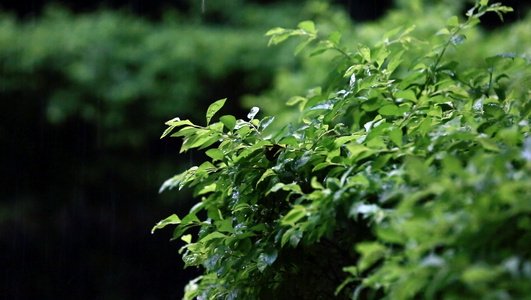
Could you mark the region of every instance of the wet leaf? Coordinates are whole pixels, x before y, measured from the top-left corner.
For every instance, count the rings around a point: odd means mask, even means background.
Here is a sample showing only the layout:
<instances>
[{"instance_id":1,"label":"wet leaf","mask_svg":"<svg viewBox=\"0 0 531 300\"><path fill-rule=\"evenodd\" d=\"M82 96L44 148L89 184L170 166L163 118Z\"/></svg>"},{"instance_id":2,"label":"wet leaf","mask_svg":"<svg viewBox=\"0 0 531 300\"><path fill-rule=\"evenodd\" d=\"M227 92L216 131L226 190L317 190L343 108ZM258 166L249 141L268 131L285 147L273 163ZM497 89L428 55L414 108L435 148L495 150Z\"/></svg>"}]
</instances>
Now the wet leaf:
<instances>
[{"instance_id":1,"label":"wet leaf","mask_svg":"<svg viewBox=\"0 0 531 300\"><path fill-rule=\"evenodd\" d=\"M264 271L266 267L273 264L276 260L278 256L278 252L275 248L271 250L267 251L260 254L258 258L257 265L258 269L262 272Z\"/></svg>"},{"instance_id":2,"label":"wet leaf","mask_svg":"<svg viewBox=\"0 0 531 300\"><path fill-rule=\"evenodd\" d=\"M213 103L209 106L207 110L206 117L207 125L209 124L213 116L222 108L225 103L227 99L226 98L224 99L218 100Z\"/></svg>"},{"instance_id":3,"label":"wet leaf","mask_svg":"<svg viewBox=\"0 0 531 300\"><path fill-rule=\"evenodd\" d=\"M307 214L308 213L305 206L300 205L296 205L289 211L287 215L282 218L282 224L284 225L288 225L292 226L302 218L304 218Z\"/></svg>"},{"instance_id":4,"label":"wet leaf","mask_svg":"<svg viewBox=\"0 0 531 300\"><path fill-rule=\"evenodd\" d=\"M360 44L358 46L358 50L362 58L366 61L371 61L371 52L370 48L364 45Z\"/></svg>"},{"instance_id":5,"label":"wet leaf","mask_svg":"<svg viewBox=\"0 0 531 300\"><path fill-rule=\"evenodd\" d=\"M220 116L220 120L228 130L234 130L236 123L236 119L234 116L230 115L225 115L221 117Z\"/></svg>"},{"instance_id":6,"label":"wet leaf","mask_svg":"<svg viewBox=\"0 0 531 300\"><path fill-rule=\"evenodd\" d=\"M180 224L181 222L180 218L175 214L172 214L172 215L163 220L159 221L152 229L151 232L153 233L156 229L160 229L163 228L168 225L173 224L173 225Z\"/></svg>"},{"instance_id":7,"label":"wet leaf","mask_svg":"<svg viewBox=\"0 0 531 300\"><path fill-rule=\"evenodd\" d=\"M247 114L247 118L250 120L253 120L256 115L259 111L259 108L257 107L253 107L250 111L248 115Z\"/></svg>"},{"instance_id":8,"label":"wet leaf","mask_svg":"<svg viewBox=\"0 0 531 300\"><path fill-rule=\"evenodd\" d=\"M315 25L313 21L302 21L304 22L300 22L298 25L299 28L304 30L309 33L314 34L316 33Z\"/></svg>"},{"instance_id":9,"label":"wet leaf","mask_svg":"<svg viewBox=\"0 0 531 300\"><path fill-rule=\"evenodd\" d=\"M466 39L466 36L464 35L454 35L456 36L452 36L452 38L450 40L451 44L455 45L459 45L463 44Z\"/></svg>"}]
</instances>

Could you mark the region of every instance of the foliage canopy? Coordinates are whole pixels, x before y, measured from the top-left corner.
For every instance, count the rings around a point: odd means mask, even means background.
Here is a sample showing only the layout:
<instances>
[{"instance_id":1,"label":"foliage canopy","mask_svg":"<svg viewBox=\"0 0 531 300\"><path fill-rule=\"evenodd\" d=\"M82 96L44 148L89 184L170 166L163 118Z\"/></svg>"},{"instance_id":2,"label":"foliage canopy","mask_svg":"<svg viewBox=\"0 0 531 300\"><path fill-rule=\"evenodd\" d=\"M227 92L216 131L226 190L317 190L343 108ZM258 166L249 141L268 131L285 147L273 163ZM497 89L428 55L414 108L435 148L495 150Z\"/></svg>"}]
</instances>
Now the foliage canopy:
<instances>
[{"instance_id":1,"label":"foliage canopy","mask_svg":"<svg viewBox=\"0 0 531 300\"><path fill-rule=\"evenodd\" d=\"M217 100L207 109L205 126L177 118L167 122L168 127L163 136L183 137L181 152L194 148L204 149L209 160L167 180L160 189L193 187L200 200L185 217L173 215L158 223L153 230L172 224L176 226L173 239L181 238L186 244L181 250L186 266L203 267L206 273L188 283L185 299L325 299L334 297L352 299L496 299L522 298L531 293L531 264L529 246L531 240L531 141L529 120L531 113L530 62L514 52L484 58L484 64L461 70L457 60L449 59L448 52L467 43L467 31L478 24L481 16L487 12L506 13L510 8L480 0L468 11L464 20L452 16L432 41L417 38L413 27L398 28L385 34L374 46L359 44L353 50L341 45L341 32L334 32L323 37L312 21L301 22L296 29L275 28L269 31L271 45L295 36L303 39L296 52L307 51L311 56L329 52L338 54L330 61L338 75L324 87L311 89L306 96L293 97L287 104L300 107L300 122L287 124L281 131L269 129L274 117L257 118L258 108L253 108L244 121L228 115L214 118L227 99Z\"/></svg>"}]
</instances>

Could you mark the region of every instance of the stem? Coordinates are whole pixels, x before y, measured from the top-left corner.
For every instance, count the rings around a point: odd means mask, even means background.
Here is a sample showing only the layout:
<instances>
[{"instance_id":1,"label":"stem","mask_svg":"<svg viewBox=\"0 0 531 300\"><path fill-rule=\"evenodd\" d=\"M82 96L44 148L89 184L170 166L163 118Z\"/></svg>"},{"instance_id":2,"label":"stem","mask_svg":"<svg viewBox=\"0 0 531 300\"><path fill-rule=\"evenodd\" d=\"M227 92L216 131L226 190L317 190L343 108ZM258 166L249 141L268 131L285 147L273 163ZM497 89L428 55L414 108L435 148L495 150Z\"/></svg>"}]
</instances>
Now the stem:
<instances>
[{"instance_id":1,"label":"stem","mask_svg":"<svg viewBox=\"0 0 531 300\"><path fill-rule=\"evenodd\" d=\"M349 61L351 60L351 56L346 52L340 48L334 45L334 49L338 51L346 57Z\"/></svg>"},{"instance_id":2,"label":"stem","mask_svg":"<svg viewBox=\"0 0 531 300\"><path fill-rule=\"evenodd\" d=\"M489 69L489 81L488 88L485 94L486 97L487 95L487 98L490 93L492 86L492 81L494 70L494 66L490 68Z\"/></svg>"},{"instance_id":3,"label":"stem","mask_svg":"<svg viewBox=\"0 0 531 300\"><path fill-rule=\"evenodd\" d=\"M438 58L433 68L434 72L438 66L446 50L450 44L452 39L458 32L457 30L454 36L453 34L452 36L446 43L442 51L438 57Z\"/></svg>"}]
</instances>

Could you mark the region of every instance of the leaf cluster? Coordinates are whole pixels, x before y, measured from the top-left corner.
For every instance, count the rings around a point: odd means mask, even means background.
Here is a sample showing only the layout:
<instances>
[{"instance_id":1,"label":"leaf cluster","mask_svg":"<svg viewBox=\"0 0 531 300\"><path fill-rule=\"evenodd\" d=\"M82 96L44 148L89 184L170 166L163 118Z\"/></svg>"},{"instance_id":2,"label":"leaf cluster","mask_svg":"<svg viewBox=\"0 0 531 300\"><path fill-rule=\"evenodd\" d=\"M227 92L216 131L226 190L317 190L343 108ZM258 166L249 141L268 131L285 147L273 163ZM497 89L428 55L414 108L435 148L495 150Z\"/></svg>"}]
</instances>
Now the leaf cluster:
<instances>
[{"instance_id":1,"label":"leaf cluster","mask_svg":"<svg viewBox=\"0 0 531 300\"><path fill-rule=\"evenodd\" d=\"M312 46L311 54L316 55L329 51L336 53L333 64L341 79L292 99L289 104L298 106L302 125L288 124L278 131L267 132L274 117L256 118L258 109L253 108L245 121L226 115L211 123L226 99L212 103L207 111L205 127L178 118L168 122L165 134L184 138L182 152L192 148L205 149L211 159L166 181L161 189L194 186L195 196L202 198L184 219L173 215L157 224L152 230L176 223L173 239L181 238L186 244L181 250L186 265L202 267L206 273L189 283L185 299L325 299L337 297L347 299L495 299L522 298L530 294L531 264L528 246L531 242L531 139L530 135L531 97L530 89L510 88L505 81L529 78L530 62L516 54L502 54L486 58L481 66L459 70L459 61L447 58L447 51L467 43L466 34L485 12L506 13L510 8L482 0L469 10L464 21L452 16L439 32L439 42L423 41L415 37L413 26L389 31L375 46L359 44L354 50L341 45L339 32L322 37L312 21L304 21L295 29L274 28L268 32L271 45L295 36L304 38L297 50ZM408 58L420 48L426 49L420 57Z\"/></svg>"}]
</instances>

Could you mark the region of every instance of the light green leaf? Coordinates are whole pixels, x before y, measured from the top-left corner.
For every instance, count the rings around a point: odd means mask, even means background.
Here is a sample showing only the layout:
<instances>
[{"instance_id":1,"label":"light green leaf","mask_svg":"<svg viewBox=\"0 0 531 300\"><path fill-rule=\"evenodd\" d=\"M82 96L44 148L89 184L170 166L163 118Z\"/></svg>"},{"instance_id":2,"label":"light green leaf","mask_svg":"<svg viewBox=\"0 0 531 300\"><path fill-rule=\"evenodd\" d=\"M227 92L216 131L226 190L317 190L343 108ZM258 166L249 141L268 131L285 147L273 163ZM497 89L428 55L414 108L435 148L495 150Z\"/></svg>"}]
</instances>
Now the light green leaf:
<instances>
[{"instance_id":1,"label":"light green leaf","mask_svg":"<svg viewBox=\"0 0 531 300\"><path fill-rule=\"evenodd\" d=\"M173 129L179 126L186 125L191 125L191 126L195 125L188 120L180 120L179 118L175 118L171 120L164 123L169 126L163 133L161 137L160 136L161 140L163 138L173 131Z\"/></svg>"},{"instance_id":2,"label":"light green leaf","mask_svg":"<svg viewBox=\"0 0 531 300\"><path fill-rule=\"evenodd\" d=\"M220 141L221 136L217 134L209 137L211 138L201 144L198 149L201 150L209 147L215 143Z\"/></svg>"},{"instance_id":3,"label":"light green leaf","mask_svg":"<svg viewBox=\"0 0 531 300\"><path fill-rule=\"evenodd\" d=\"M225 158L225 154L220 150L216 148L214 148L206 151L205 154L213 159L213 161L218 160L223 161Z\"/></svg>"},{"instance_id":4,"label":"light green leaf","mask_svg":"<svg viewBox=\"0 0 531 300\"><path fill-rule=\"evenodd\" d=\"M315 38L310 38L301 43L295 48L294 55L298 55L303 49L307 47L307 45L311 43L314 39Z\"/></svg>"},{"instance_id":5,"label":"light green leaf","mask_svg":"<svg viewBox=\"0 0 531 300\"><path fill-rule=\"evenodd\" d=\"M324 163L320 163L315 166L312 170L312 172L314 172L325 168L331 165L329 162L322 162Z\"/></svg>"},{"instance_id":6,"label":"light green leaf","mask_svg":"<svg viewBox=\"0 0 531 300\"><path fill-rule=\"evenodd\" d=\"M388 115L395 116L402 116L405 111L407 111L407 108L402 108L397 106L393 104L389 104L391 105L386 105L382 107L378 110L379 114L386 116Z\"/></svg>"},{"instance_id":7,"label":"light green leaf","mask_svg":"<svg viewBox=\"0 0 531 300\"><path fill-rule=\"evenodd\" d=\"M379 260L385 255L385 246L384 246L377 242L361 242L356 245L356 251L361 254L361 258L358 261L358 269L361 273L367 269Z\"/></svg>"},{"instance_id":8,"label":"light green leaf","mask_svg":"<svg viewBox=\"0 0 531 300\"><path fill-rule=\"evenodd\" d=\"M293 31L285 31L280 33L272 35L268 43L268 46L272 45L276 45L282 42L287 39L291 36L293 35Z\"/></svg>"},{"instance_id":9,"label":"light green leaf","mask_svg":"<svg viewBox=\"0 0 531 300\"><path fill-rule=\"evenodd\" d=\"M441 29L437 32L436 33L435 35L449 35L450 33L450 32L447 28L443 28Z\"/></svg>"},{"instance_id":10,"label":"light green leaf","mask_svg":"<svg viewBox=\"0 0 531 300\"><path fill-rule=\"evenodd\" d=\"M234 116L230 115L225 115L221 117L220 116L220 121L223 123L226 128L232 131L233 130L234 130L236 122L236 118Z\"/></svg>"},{"instance_id":11,"label":"light green leaf","mask_svg":"<svg viewBox=\"0 0 531 300\"><path fill-rule=\"evenodd\" d=\"M359 139L360 137L360 135L350 135L346 136L343 136L335 139L334 144L335 147L339 147L350 141Z\"/></svg>"},{"instance_id":12,"label":"light green leaf","mask_svg":"<svg viewBox=\"0 0 531 300\"><path fill-rule=\"evenodd\" d=\"M200 221L196 215L192 213L190 213L183 218L181 222L183 226L192 224L193 223L200 223Z\"/></svg>"},{"instance_id":13,"label":"light green leaf","mask_svg":"<svg viewBox=\"0 0 531 300\"><path fill-rule=\"evenodd\" d=\"M380 67L381 67L388 56L389 56L390 52L386 47L383 46L379 48L376 54L376 62L379 68Z\"/></svg>"},{"instance_id":14,"label":"light green leaf","mask_svg":"<svg viewBox=\"0 0 531 300\"><path fill-rule=\"evenodd\" d=\"M181 239L182 240L188 244L190 244L192 239L192 235L191 234L187 234L187 235L182 236Z\"/></svg>"},{"instance_id":15,"label":"light green leaf","mask_svg":"<svg viewBox=\"0 0 531 300\"><path fill-rule=\"evenodd\" d=\"M403 146L402 145L402 141L403 133L401 128L396 127L391 130L390 129L389 136L390 140L394 143L399 147Z\"/></svg>"},{"instance_id":16,"label":"light green leaf","mask_svg":"<svg viewBox=\"0 0 531 300\"><path fill-rule=\"evenodd\" d=\"M342 35L340 31L334 31L329 35L328 40L337 45L339 44L340 40Z\"/></svg>"},{"instance_id":17,"label":"light green leaf","mask_svg":"<svg viewBox=\"0 0 531 300\"><path fill-rule=\"evenodd\" d=\"M202 189L197 192L197 195L202 195L213 192L215 191L217 186L216 183L214 183L203 187Z\"/></svg>"},{"instance_id":18,"label":"light green leaf","mask_svg":"<svg viewBox=\"0 0 531 300\"><path fill-rule=\"evenodd\" d=\"M453 86L448 88L448 91L455 95L457 97L459 97L463 99L467 99L469 96L467 90L462 87L458 86Z\"/></svg>"},{"instance_id":19,"label":"light green leaf","mask_svg":"<svg viewBox=\"0 0 531 300\"><path fill-rule=\"evenodd\" d=\"M240 152L236 160L238 161L246 157L252 153L260 149L260 150L264 148L264 146L268 146L272 144L271 143L269 140L261 140L261 141L247 148Z\"/></svg>"},{"instance_id":20,"label":"light green leaf","mask_svg":"<svg viewBox=\"0 0 531 300\"><path fill-rule=\"evenodd\" d=\"M318 181L317 177L313 176L315 177L312 177L311 182L311 187L314 189L320 189L320 190L324 189L324 186Z\"/></svg>"},{"instance_id":21,"label":"light green leaf","mask_svg":"<svg viewBox=\"0 0 531 300\"><path fill-rule=\"evenodd\" d=\"M499 152L500 150L500 149L496 144L489 140L484 138L480 138L479 141L483 147L484 149L496 152Z\"/></svg>"},{"instance_id":22,"label":"light green leaf","mask_svg":"<svg viewBox=\"0 0 531 300\"><path fill-rule=\"evenodd\" d=\"M209 134L211 133L205 133L205 134L197 136L196 137L193 141L192 143L189 143L188 148L195 148L200 147L212 138L213 137ZM184 144L183 145L184 147Z\"/></svg>"},{"instance_id":23,"label":"light green leaf","mask_svg":"<svg viewBox=\"0 0 531 300\"><path fill-rule=\"evenodd\" d=\"M403 26L399 26L391 30L386 32L383 36L384 41L385 40L395 35L403 29Z\"/></svg>"},{"instance_id":24,"label":"light green leaf","mask_svg":"<svg viewBox=\"0 0 531 300\"><path fill-rule=\"evenodd\" d=\"M309 55L311 57L319 55L325 52L326 51L334 48L334 46L331 42L327 41L321 41L318 45L318 47L313 50Z\"/></svg>"},{"instance_id":25,"label":"light green leaf","mask_svg":"<svg viewBox=\"0 0 531 300\"><path fill-rule=\"evenodd\" d=\"M151 232L152 234L155 230L163 228L167 225L174 224L180 224L181 222L180 218L175 214L172 214L172 215L163 220L159 221L152 229Z\"/></svg>"},{"instance_id":26,"label":"light green leaf","mask_svg":"<svg viewBox=\"0 0 531 300\"><path fill-rule=\"evenodd\" d=\"M210 241L214 239L225 238L228 236L220 232L216 231L214 232L213 232L200 239L200 242L204 243Z\"/></svg>"},{"instance_id":27,"label":"light green leaf","mask_svg":"<svg viewBox=\"0 0 531 300\"><path fill-rule=\"evenodd\" d=\"M421 121L417 129L423 135L427 135L430 130L432 126L432 118L428 116Z\"/></svg>"},{"instance_id":28,"label":"light green leaf","mask_svg":"<svg viewBox=\"0 0 531 300\"><path fill-rule=\"evenodd\" d=\"M364 45L360 44L358 46L358 50L363 59L368 62L371 61L371 52L370 48Z\"/></svg>"},{"instance_id":29,"label":"light green leaf","mask_svg":"<svg viewBox=\"0 0 531 300\"><path fill-rule=\"evenodd\" d=\"M198 133L205 132L205 130L203 129L198 128L190 126L189 126L181 128L178 132L172 134L171 137L189 136Z\"/></svg>"},{"instance_id":30,"label":"light green leaf","mask_svg":"<svg viewBox=\"0 0 531 300\"><path fill-rule=\"evenodd\" d=\"M287 191L291 191L300 194L302 194L302 191L299 185L295 183L286 184L282 183L277 183L277 184L273 186L270 190L270 192L276 192L280 190L281 189Z\"/></svg>"},{"instance_id":31,"label":"light green leaf","mask_svg":"<svg viewBox=\"0 0 531 300\"><path fill-rule=\"evenodd\" d=\"M314 34L316 33L315 25L313 21L311 21L307 20L309 21L304 21L299 23L297 27L309 33Z\"/></svg>"},{"instance_id":32,"label":"light green leaf","mask_svg":"<svg viewBox=\"0 0 531 300\"><path fill-rule=\"evenodd\" d=\"M224 99L218 100L213 103L209 106L207 110L206 117L207 125L209 124L213 116L222 108L225 103L227 99L226 98Z\"/></svg>"},{"instance_id":33,"label":"light green leaf","mask_svg":"<svg viewBox=\"0 0 531 300\"><path fill-rule=\"evenodd\" d=\"M451 29L459 26L459 21L457 16L453 16L446 20L446 25L451 31Z\"/></svg>"},{"instance_id":34,"label":"light green leaf","mask_svg":"<svg viewBox=\"0 0 531 300\"><path fill-rule=\"evenodd\" d=\"M499 269L486 265L473 265L464 270L464 271L461 275L461 279L466 283L471 284L486 283L495 281L498 276L502 273Z\"/></svg>"},{"instance_id":35,"label":"light green leaf","mask_svg":"<svg viewBox=\"0 0 531 300\"><path fill-rule=\"evenodd\" d=\"M439 106L436 106L432 107L428 110L427 115L435 117L442 117L442 108Z\"/></svg>"},{"instance_id":36,"label":"light green leaf","mask_svg":"<svg viewBox=\"0 0 531 300\"><path fill-rule=\"evenodd\" d=\"M168 135L176 126L171 126L167 128L163 133L160 138L161 139Z\"/></svg>"},{"instance_id":37,"label":"light green leaf","mask_svg":"<svg viewBox=\"0 0 531 300\"><path fill-rule=\"evenodd\" d=\"M308 214L308 212L305 206L301 205L295 205L288 213L288 214L283 217L281 223L283 225L288 225L292 226L298 221L304 217Z\"/></svg>"},{"instance_id":38,"label":"light green leaf","mask_svg":"<svg viewBox=\"0 0 531 300\"><path fill-rule=\"evenodd\" d=\"M389 62L386 69L389 73L392 73L403 61L401 58L405 51L406 50L402 50L392 57Z\"/></svg>"},{"instance_id":39,"label":"light green leaf","mask_svg":"<svg viewBox=\"0 0 531 300\"><path fill-rule=\"evenodd\" d=\"M392 227L388 226L379 226L376 230L376 234L379 239L384 242L389 243L399 244L399 245L403 244L407 241L406 240L403 235L396 231L396 229Z\"/></svg>"},{"instance_id":40,"label":"light green leaf","mask_svg":"<svg viewBox=\"0 0 531 300\"><path fill-rule=\"evenodd\" d=\"M222 220L215 222L216 227L218 231L228 233L234 233L234 229L232 225L232 220L230 219L225 219L223 220Z\"/></svg>"},{"instance_id":41,"label":"light green leaf","mask_svg":"<svg viewBox=\"0 0 531 300\"><path fill-rule=\"evenodd\" d=\"M277 144L290 146L294 147L298 147L299 142L296 137L292 136L286 136L288 137L283 137Z\"/></svg>"},{"instance_id":42,"label":"light green leaf","mask_svg":"<svg viewBox=\"0 0 531 300\"><path fill-rule=\"evenodd\" d=\"M358 143L356 142L349 142L351 143L347 143L346 146L350 153L349 157L353 159L357 157L360 153L365 152L372 154L374 151L366 146Z\"/></svg>"},{"instance_id":43,"label":"light green leaf","mask_svg":"<svg viewBox=\"0 0 531 300\"><path fill-rule=\"evenodd\" d=\"M308 100L307 98L299 96L295 96L291 98L286 102L286 105L291 106L296 105L294 104L300 103L305 104Z\"/></svg>"},{"instance_id":44,"label":"light green leaf","mask_svg":"<svg viewBox=\"0 0 531 300\"><path fill-rule=\"evenodd\" d=\"M407 89L409 90L405 90L397 91L394 95L397 100L403 99L408 100L415 102L417 102L417 98L413 90Z\"/></svg>"},{"instance_id":45,"label":"light green leaf","mask_svg":"<svg viewBox=\"0 0 531 300\"><path fill-rule=\"evenodd\" d=\"M180 120L179 118L175 118L166 122L165 123L166 125L170 126L174 126L191 125L195 125L192 122L187 119L188 120Z\"/></svg>"},{"instance_id":46,"label":"light green leaf","mask_svg":"<svg viewBox=\"0 0 531 300\"><path fill-rule=\"evenodd\" d=\"M266 32L265 36L276 35L282 33L286 31L286 29L278 27L276 28L274 28Z\"/></svg>"}]
</instances>

